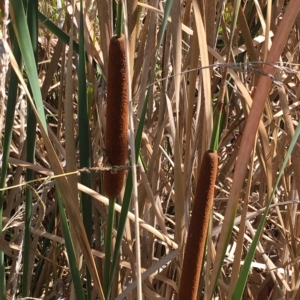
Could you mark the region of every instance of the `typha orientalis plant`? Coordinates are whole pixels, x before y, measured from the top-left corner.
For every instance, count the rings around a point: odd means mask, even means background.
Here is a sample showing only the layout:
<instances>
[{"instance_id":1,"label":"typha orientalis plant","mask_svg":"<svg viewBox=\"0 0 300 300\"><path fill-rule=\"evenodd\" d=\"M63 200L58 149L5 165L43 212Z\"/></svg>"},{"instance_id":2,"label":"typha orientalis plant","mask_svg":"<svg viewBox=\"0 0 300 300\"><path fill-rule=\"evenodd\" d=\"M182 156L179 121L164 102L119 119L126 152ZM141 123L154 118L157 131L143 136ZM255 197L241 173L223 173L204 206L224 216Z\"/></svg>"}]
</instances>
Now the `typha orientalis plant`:
<instances>
[{"instance_id":1,"label":"typha orientalis plant","mask_svg":"<svg viewBox=\"0 0 300 300\"><path fill-rule=\"evenodd\" d=\"M222 131L222 123L221 121L224 116L224 101L226 90L227 67L223 69L220 93L214 113L214 124L210 146L210 150L206 151L203 156L200 171L198 175L193 209L189 228L182 269L178 299L180 300L187 299L193 300L197 298L200 276L202 272L203 261L210 215L213 204L214 189L218 168L218 156L217 152L220 134ZM235 27L237 19L237 13L235 12L232 24L232 32ZM229 43L232 45L233 39L233 35L231 34ZM227 62L229 62L230 54L228 51L227 56Z\"/></svg>"},{"instance_id":2,"label":"typha orientalis plant","mask_svg":"<svg viewBox=\"0 0 300 300\"><path fill-rule=\"evenodd\" d=\"M128 92L127 69L125 36L122 33L122 3L118 2L117 35L111 38L109 48L108 68L107 87L107 101L106 124L105 142L106 148L106 153L108 161L112 166L118 166L126 164L128 148L128 118L129 114L128 109ZM115 174L110 171L105 172L104 177L104 194L110 199L109 204L108 218L106 235L105 252L106 253L104 265L104 291L106 299L108 300L111 288L110 284L111 280L110 275L111 264L110 257L112 244L111 244L114 214L115 199L120 193L123 187L124 182L125 170L118 170Z\"/></svg>"},{"instance_id":3,"label":"typha orientalis plant","mask_svg":"<svg viewBox=\"0 0 300 300\"><path fill-rule=\"evenodd\" d=\"M182 270L181 281L179 291L178 299L196 299L197 295L200 276L201 272L206 241L206 238L210 215L211 208L212 208L214 192L214 186L217 174L218 164L218 157L217 152L212 152L207 150L204 154L199 175L198 176L196 190L192 215L189 228Z\"/></svg>"},{"instance_id":4,"label":"typha orientalis plant","mask_svg":"<svg viewBox=\"0 0 300 300\"><path fill-rule=\"evenodd\" d=\"M126 72L126 63L125 40L123 34L121 37L115 36L111 38L109 50L108 75L107 84L107 108L106 131L105 140L106 138L106 153L109 163L113 166L126 164L128 144L128 98ZM116 197L121 191L123 186L125 170L119 170L115 173L108 171L104 173L104 194L110 198Z\"/></svg>"}]
</instances>

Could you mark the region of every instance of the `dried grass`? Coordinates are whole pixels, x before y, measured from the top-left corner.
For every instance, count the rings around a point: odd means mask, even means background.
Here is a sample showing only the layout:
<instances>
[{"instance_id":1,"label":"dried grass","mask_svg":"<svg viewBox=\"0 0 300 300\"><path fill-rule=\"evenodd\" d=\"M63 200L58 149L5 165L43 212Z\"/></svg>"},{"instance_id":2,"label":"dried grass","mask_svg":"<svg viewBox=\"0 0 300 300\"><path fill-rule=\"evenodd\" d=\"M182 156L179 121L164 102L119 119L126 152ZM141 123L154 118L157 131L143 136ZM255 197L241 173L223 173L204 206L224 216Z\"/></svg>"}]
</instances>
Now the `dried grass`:
<instances>
[{"instance_id":1,"label":"dried grass","mask_svg":"<svg viewBox=\"0 0 300 300\"><path fill-rule=\"evenodd\" d=\"M130 40L132 63L133 122L137 129L147 89L150 93L137 172L140 237L141 243L142 290L146 299L175 299L177 295L185 244L201 159L209 146L212 132L214 108L219 95L223 70L227 68L225 111L218 150L219 161L204 269L199 286L198 299L229 299L271 192L299 119L300 74L299 65L299 20L292 21L284 43L278 31L283 21L291 17L285 3L278 4L267 1L243 2L238 14L238 26L234 33L232 47L228 49L232 5L230 1L175 1L162 44L157 48L164 3L153 0L143 4L130 1ZM46 232L52 215L56 213L55 179L62 193L70 224L74 227L73 238L77 239L78 255L84 255L82 273L88 265L92 273L94 288L92 300L101 289L104 252L103 236L106 224L108 199L103 196L103 169L99 168L100 151L104 144L108 42L112 34L111 1L88 1L85 19L87 54L87 83L93 94L88 105L93 165L92 173L93 181L92 190L78 183L78 151L76 141L78 137L76 56L40 22L39 64L38 69L47 117L49 136L40 127L36 134L36 164L25 162L26 122L24 117L26 92L21 90L16 108L6 185L3 215L5 227L0 242L0 250L4 252L6 266L10 268L7 278L7 299L20 292L20 262L24 221L21 213L26 186L24 168L30 168L35 171L34 187L44 202L46 209L41 228L32 228L32 234L38 238L36 247L32 251L35 258L34 276L38 262L44 261L42 275L31 282L32 296L43 299L59 296L69 300L71 288L71 277L60 222L56 217L54 232ZM299 299L299 271L300 227L299 206L300 178L299 143L297 143L274 198L252 265L244 294L245 299ZM136 257L134 224L137 220L131 208L128 218L114 288L116 299L136 299L135 263ZM92 197L94 211L91 217L94 223L93 242L91 248L85 236L78 200L78 191L84 191ZM77 42L77 21L78 7L74 5L74 20L71 8L62 10L63 30L68 33L67 23L74 21L73 38ZM53 22L58 23L57 8L41 1L39 9ZM245 126L252 114L251 108L262 102L256 123ZM300 5L299 0L291 0L288 5L294 5L294 18ZM40 251L46 238L49 242L48 251L42 255ZM115 207L116 212L121 211L122 201L120 196ZM101 78L95 67L95 63L104 71ZM39 217L40 211L36 209L33 221ZM220 263L222 272L217 277L217 267ZM229 234L228 246L222 239ZM224 9L219 26L218 15ZM152 71L155 75L154 82L150 82ZM0 114L2 124L6 115ZM228 51L231 59L225 62ZM231 220L234 226L228 233ZM216 278L218 286L212 288ZM243 165L237 164L237 156ZM225 260L220 256L224 250ZM73 107L68 112L67 104ZM216 7L208 7L216 2ZM77 174L64 174L73 171Z\"/></svg>"}]
</instances>

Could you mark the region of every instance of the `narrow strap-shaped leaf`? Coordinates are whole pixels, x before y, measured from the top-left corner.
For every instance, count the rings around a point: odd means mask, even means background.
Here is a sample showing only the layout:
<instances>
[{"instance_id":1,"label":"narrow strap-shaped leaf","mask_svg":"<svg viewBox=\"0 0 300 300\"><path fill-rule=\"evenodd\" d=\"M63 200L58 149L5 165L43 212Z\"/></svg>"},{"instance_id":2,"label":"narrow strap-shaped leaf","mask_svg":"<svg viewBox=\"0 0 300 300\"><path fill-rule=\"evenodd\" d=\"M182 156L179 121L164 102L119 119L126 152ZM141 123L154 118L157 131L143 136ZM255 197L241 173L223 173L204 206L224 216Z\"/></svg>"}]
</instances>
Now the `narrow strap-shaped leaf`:
<instances>
[{"instance_id":1,"label":"narrow strap-shaped leaf","mask_svg":"<svg viewBox=\"0 0 300 300\"><path fill-rule=\"evenodd\" d=\"M15 32L22 55L27 72L27 74L30 84L31 89L38 114L45 129L47 132L47 125L44 110L39 81L34 55L27 23L24 9L23 5L20 5L20 0L12 0L10 1L12 9L11 11L13 24Z\"/></svg>"},{"instance_id":2,"label":"narrow strap-shaped leaf","mask_svg":"<svg viewBox=\"0 0 300 300\"><path fill-rule=\"evenodd\" d=\"M52 22L43 14L39 11L38 12L38 18L40 22L41 22L54 34L67 45L69 45L69 43L70 37L65 32ZM73 49L75 53L79 54L79 44L75 41L73 39Z\"/></svg>"},{"instance_id":3,"label":"narrow strap-shaped leaf","mask_svg":"<svg viewBox=\"0 0 300 300\"><path fill-rule=\"evenodd\" d=\"M31 263L32 259L33 261L31 248L32 244L31 237L31 229L32 207L32 198L33 198L31 189L27 188L26 193L25 213L25 217L24 248L24 261L23 266L22 289L22 297L28 297L30 293L29 288L31 284L32 268ZM37 14L38 6L38 0L29 0L27 10L27 21L29 29L31 43L34 53L35 61L35 65L37 68L38 26ZM26 152L27 162L34 163L35 153L36 125L36 120L32 109L29 100L27 103L27 127L26 129L27 133ZM34 171L26 168L26 181L30 181L34 179Z\"/></svg>"},{"instance_id":4,"label":"narrow strap-shaped leaf","mask_svg":"<svg viewBox=\"0 0 300 300\"><path fill-rule=\"evenodd\" d=\"M80 277L80 273L78 268L78 264L76 258L73 244L70 233L70 229L68 223L65 210L62 201L60 193L58 188L56 186L56 191L58 200L59 212L61 219L62 228L66 246L72 278L76 296L77 299L81 299L84 300L85 298L84 292L82 287L82 283Z\"/></svg>"},{"instance_id":5,"label":"narrow strap-shaped leaf","mask_svg":"<svg viewBox=\"0 0 300 300\"><path fill-rule=\"evenodd\" d=\"M11 72L9 85L8 90L7 108L6 113L5 126L3 147L2 166L1 170L0 183L0 236L2 236L2 228L3 224L2 220L3 214L4 193L4 189L6 182L7 171L8 165L8 159L10 151L10 147L12 138L13 127L15 111L16 99L17 101L18 82L19 82L16 74L12 68ZM5 300L6 298L5 294L6 290L4 260L4 255L3 251L0 251L0 299ZM16 40L14 40L13 45L13 51L17 61L18 65L22 65L21 59L21 55L19 47Z\"/></svg>"},{"instance_id":6,"label":"narrow strap-shaped leaf","mask_svg":"<svg viewBox=\"0 0 300 300\"><path fill-rule=\"evenodd\" d=\"M243 294L251 266L251 265L259 239L263 230L264 226L269 210L273 198L286 166L293 150L296 144L300 134L300 124L298 124L290 145L287 152L286 156L282 165L279 173L272 193L260 222L257 229L251 245L247 254L243 267L242 267L240 275L238 279L232 296L232 300L238 300L242 299Z\"/></svg>"},{"instance_id":7,"label":"narrow strap-shaped leaf","mask_svg":"<svg viewBox=\"0 0 300 300\"><path fill-rule=\"evenodd\" d=\"M80 166L81 168L85 167L87 168L91 167L91 161L90 140L89 129L88 106L87 95L86 80L85 57L84 35L84 31L83 10L82 0L80 0L80 16L79 39L79 58L78 79L79 123L79 152ZM83 221L89 243L91 243L92 235L92 230L93 224L91 216L92 216L92 210L91 197L83 192L81 195ZM91 174L83 172L80 176L81 183L87 187L91 187ZM87 289L88 299L91 299L91 277L87 269L86 277L87 279Z\"/></svg>"}]
</instances>

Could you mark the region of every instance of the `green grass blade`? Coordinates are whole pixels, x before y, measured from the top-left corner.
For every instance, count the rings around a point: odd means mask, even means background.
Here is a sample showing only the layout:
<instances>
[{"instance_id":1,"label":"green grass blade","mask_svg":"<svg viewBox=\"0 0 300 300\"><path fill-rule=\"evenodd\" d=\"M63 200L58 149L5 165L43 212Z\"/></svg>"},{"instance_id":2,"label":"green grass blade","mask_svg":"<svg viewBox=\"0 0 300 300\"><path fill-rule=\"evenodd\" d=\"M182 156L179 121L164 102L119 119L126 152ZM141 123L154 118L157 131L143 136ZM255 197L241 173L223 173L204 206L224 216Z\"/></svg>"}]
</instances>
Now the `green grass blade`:
<instances>
[{"instance_id":1,"label":"green grass blade","mask_svg":"<svg viewBox=\"0 0 300 300\"><path fill-rule=\"evenodd\" d=\"M119 222L116 239L112 262L111 265L111 269L110 271L108 287L106 295L110 295L114 274L116 270L117 265L121 247L123 235L124 235L125 226L129 209L130 203L133 184L132 179L132 172L133 171L129 170L126 183L122 206L122 209L120 213ZM106 299L108 299L107 296Z\"/></svg>"},{"instance_id":2,"label":"green grass blade","mask_svg":"<svg viewBox=\"0 0 300 300\"><path fill-rule=\"evenodd\" d=\"M217 151L218 149L220 133L221 121L222 114L223 110L219 111L218 109L216 112L216 115L214 119L214 123L212 135L210 146L210 150L213 151Z\"/></svg>"},{"instance_id":3,"label":"green grass blade","mask_svg":"<svg viewBox=\"0 0 300 300\"><path fill-rule=\"evenodd\" d=\"M67 34L60 28L47 18L44 14L39 11L38 12L38 17L39 21L45 25L48 29L62 41L67 45L69 45L70 38L68 34ZM77 54L79 54L79 45L77 42L73 40L73 51ZM102 70L98 64L96 63L95 69L96 68L97 69L97 73L101 75L102 75ZM87 61L87 56L85 52L85 58ZM94 63L96 62L94 59Z\"/></svg>"},{"instance_id":4,"label":"green grass blade","mask_svg":"<svg viewBox=\"0 0 300 300\"><path fill-rule=\"evenodd\" d=\"M2 236L3 221L2 220L3 217L4 189L6 183L6 179L8 166L8 159L10 151L10 148L12 137L14 118L18 87L18 78L16 74L12 68L11 72L8 90L8 95L6 116L3 147L2 164L0 182L0 236ZM5 274L4 255L3 251L0 251L0 300L6 300ZM19 65L23 64L21 58L21 53L16 39L14 39L13 44L13 53Z\"/></svg>"},{"instance_id":5,"label":"green grass blade","mask_svg":"<svg viewBox=\"0 0 300 300\"><path fill-rule=\"evenodd\" d=\"M22 297L28 297L30 292L29 290L31 274L32 270L30 268L30 259L32 254L30 254L31 246L31 229L32 207L32 193L31 189L27 188L26 192L25 215L24 249L23 277L22 278ZM37 66L38 36L38 21L37 17L38 5L38 0L29 0L27 8L27 19L31 41L35 59L35 66ZM29 101L27 103L27 125L26 132L27 137L26 148L26 158L28 163L34 163L35 153L36 122L35 116ZM30 181L34 179L34 171L30 169L26 169L26 181Z\"/></svg>"},{"instance_id":6,"label":"green grass blade","mask_svg":"<svg viewBox=\"0 0 300 300\"><path fill-rule=\"evenodd\" d=\"M80 279L80 273L78 267L78 263L76 259L73 243L71 237L70 230L67 219L64 207L62 201L60 193L58 188L56 187L57 198L58 200L59 211L64 238L69 261L69 266L71 271L74 288L76 296L77 299L84 300L85 298L84 292L82 287L82 283Z\"/></svg>"},{"instance_id":7,"label":"green grass blade","mask_svg":"<svg viewBox=\"0 0 300 300\"><path fill-rule=\"evenodd\" d=\"M173 3L173 0L167 0L166 3L162 25L160 29L160 32L157 45L157 49L159 48L162 43L164 34L168 23L168 20ZM155 56L155 63L156 61L156 57L158 56ZM151 78L152 80L154 79L152 78Z\"/></svg>"},{"instance_id":8,"label":"green grass blade","mask_svg":"<svg viewBox=\"0 0 300 300\"><path fill-rule=\"evenodd\" d=\"M80 168L87 167L87 168L91 167L89 128L88 107L86 80L85 59L84 34L84 28L83 11L82 0L80 2L80 21L79 44L79 57L78 80L78 86L79 126L79 150ZM81 197L83 220L87 236L89 243L91 243L93 222L92 221L92 208L91 197L85 193L81 193ZM81 183L90 188L91 186L91 173L84 172L80 174ZM91 278L88 270L86 275L87 279L87 289L88 299L91 299Z\"/></svg>"},{"instance_id":9,"label":"green grass blade","mask_svg":"<svg viewBox=\"0 0 300 300\"><path fill-rule=\"evenodd\" d=\"M69 43L70 37L62 30L56 25L52 22L43 14L39 11L38 12L38 18L40 22L41 22L54 34L67 45L69 45ZM79 54L79 44L75 41L73 41L73 51L78 54Z\"/></svg>"},{"instance_id":10,"label":"green grass blade","mask_svg":"<svg viewBox=\"0 0 300 300\"><path fill-rule=\"evenodd\" d=\"M216 109L216 114L215 114L213 130L212 135L210 146L210 150L215 151L217 151L219 143L221 120L223 112L224 106L224 99L226 87L227 68L225 68L224 71L222 81L223 87L221 84L221 91L219 97L218 103ZM232 45L236 27L239 9L240 7L241 0L235 0L234 3L234 8L232 21L231 25L229 46L228 47L227 52L227 56L226 60L228 64L229 63L231 55Z\"/></svg>"},{"instance_id":11,"label":"green grass blade","mask_svg":"<svg viewBox=\"0 0 300 300\"><path fill-rule=\"evenodd\" d=\"M245 261L235 287L232 297L233 300L237 300L242 299L243 294L247 281L248 276L257 245L263 229L273 197L280 181L287 163L296 144L300 133L300 124L298 124L296 130L289 147L285 158L279 173L270 198L267 205L263 215L261 219L249 250L245 259Z\"/></svg>"},{"instance_id":12,"label":"green grass blade","mask_svg":"<svg viewBox=\"0 0 300 300\"><path fill-rule=\"evenodd\" d=\"M122 33L123 21L123 6L122 1L119 1L117 5L117 13L118 15L117 20L116 33L118 37L121 37Z\"/></svg>"},{"instance_id":13,"label":"green grass blade","mask_svg":"<svg viewBox=\"0 0 300 300\"><path fill-rule=\"evenodd\" d=\"M80 24L80 49L79 53L78 84L78 90L79 112L79 138L80 160L80 167L90 167L91 165L90 149L89 130L88 107L87 95L86 80L85 61L84 57L85 53L84 49L83 16L81 12ZM84 200L82 204L83 214L87 211L90 212L88 216L88 222L89 224L91 219L91 205L90 197L84 193L81 194ZM91 174L84 172L81 175L81 183L88 187L92 186L91 185ZM89 225L86 229L91 235L92 227L90 223ZM88 202L85 201L89 198ZM88 205L90 208L87 210ZM83 196L86 195L87 197Z\"/></svg>"},{"instance_id":14,"label":"green grass blade","mask_svg":"<svg viewBox=\"0 0 300 300\"><path fill-rule=\"evenodd\" d=\"M14 28L15 32L23 58L27 73L36 108L40 117L42 124L47 132L47 125L44 110L42 98L39 84L39 80L37 71L33 49L31 44L31 40L29 32L24 9L19 0L11 0L11 14Z\"/></svg>"}]
</instances>

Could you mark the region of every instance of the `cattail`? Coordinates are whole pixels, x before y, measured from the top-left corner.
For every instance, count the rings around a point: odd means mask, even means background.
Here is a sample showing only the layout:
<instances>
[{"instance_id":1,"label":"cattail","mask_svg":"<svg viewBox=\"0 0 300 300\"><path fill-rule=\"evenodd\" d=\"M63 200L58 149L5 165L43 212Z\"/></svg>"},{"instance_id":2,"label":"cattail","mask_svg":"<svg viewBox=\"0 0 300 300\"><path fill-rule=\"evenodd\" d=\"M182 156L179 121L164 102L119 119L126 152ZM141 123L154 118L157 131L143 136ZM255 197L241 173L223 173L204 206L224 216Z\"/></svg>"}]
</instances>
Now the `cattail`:
<instances>
[{"instance_id":1,"label":"cattail","mask_svg":"<svg viewBox=\"0 0 300 300\"><path fill-rule=\"evenodd\" d=\"M189 228L183 263L178 299L181 300L195 300L197 296L200 275L201 273L202 263L206 240L208 225L213 201L214 191L214 186L216 178L218 166L218 157L217 152L206 151L203 157L200 172L198 177L195 196L193 209Z\"/></svg>"},{"instance_id":2,"label":"cattail","mask_svg":"<svg viewBox=\"0 0 300 300\"><path fill-rule=\"evenodd\" d=\"M107 90L107 102L106 125L106 133L105 137L106 145L106 153L109 163L113 166L126 164L128 144L128 89L126 73L126 60L125 39L123 35L120 37L113 36L110 41L108 65ZM121 191L123 186L125 171L123 170L118 170L116 174L109 173L111 172L107 170L104 175L104 192L107 197L112 198L117 196Z\"/></svg>"}]
</instances>

